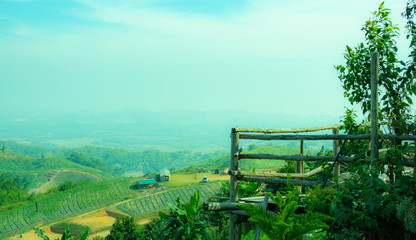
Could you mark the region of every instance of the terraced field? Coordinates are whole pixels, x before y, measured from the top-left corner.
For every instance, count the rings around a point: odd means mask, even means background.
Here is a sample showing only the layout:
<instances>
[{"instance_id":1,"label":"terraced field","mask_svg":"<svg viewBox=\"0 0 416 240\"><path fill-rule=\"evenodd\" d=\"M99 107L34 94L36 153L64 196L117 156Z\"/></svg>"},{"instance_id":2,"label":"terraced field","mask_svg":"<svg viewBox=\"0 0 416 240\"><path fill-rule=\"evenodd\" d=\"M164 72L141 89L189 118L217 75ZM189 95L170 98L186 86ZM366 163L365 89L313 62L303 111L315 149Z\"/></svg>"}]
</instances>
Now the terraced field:
<instances>
[{"instance_id":1,"label":"terraced field","mask_svg":"<svg viewBox=\"0 0 416 240\"><path fill-rule=\"evenodd\" d=\"M158 211L165 209L169 207L168 203L175 204L177 197L183 202L187 202L194 193L199 190L201 194L201 201L204 201L210 196L216 195L221 187L221 183L217 182L206 184L201 184L189 187L185 187L148 196L126 202L117 206L117 208L126 213L132 216L139 216L143 214Z\"/></svg>"},{"instance_id":2,"label":"terraced field","mask_svg":"<svg viewBox=\"0 0 416 240\"><path fill-rule=\"evenodd\" d=\"M63 192L58 193L42 199L37 202L38 206L38 211L36 211L36 203L30 203L21 207L5 212L0 213L0 238L22 233L33 227L42 225L54 222L85 213L119 202L126 201L116 207L131 216L138 216L147 213L157 212L168 207L168 203L174 203L178 197L183 202L188 201L195 191L199 190L201 194L201 201L206 200L209 196L216 195L221 187L220 182L215 182L187 187L179 188L146 196L137 199L127 200L134 197L139 192L131 189L132 178L121 178L115 180L105 181L79 187Z\"/></svg>"},{"instance_id":3,"label":"terraced field","mask_svg":"<svg viewBox=\"0 0 416 240\"><path fill-rule=\"evenodd\" d=\"M131 178L123 178L115 180L100 182L93 185L86 185L63 192L58 193L42 199L37 202L38 208L36 212L36 203L31 203L15 209L6 212L0 213L0 237L18 233L40 224L45 224L93 210L107 205L116 202L132 197L135 192L130 189Z\"/></svg>"}]
</instances>

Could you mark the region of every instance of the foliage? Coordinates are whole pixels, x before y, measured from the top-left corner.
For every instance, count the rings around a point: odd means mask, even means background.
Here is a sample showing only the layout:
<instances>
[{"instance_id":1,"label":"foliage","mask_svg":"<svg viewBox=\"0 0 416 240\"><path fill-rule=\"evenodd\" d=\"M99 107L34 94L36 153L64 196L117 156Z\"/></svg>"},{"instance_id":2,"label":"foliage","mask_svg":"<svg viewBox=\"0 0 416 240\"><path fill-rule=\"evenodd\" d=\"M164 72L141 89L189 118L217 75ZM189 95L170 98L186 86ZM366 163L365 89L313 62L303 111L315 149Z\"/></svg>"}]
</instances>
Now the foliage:
<instances>
[{"instance_id":1,"label":"foliage","mask_svg":"<svg viewBox=\"0 0 416 240\"><path fill-rule=\"evenodd\" d=\"M164 229L164 235L165 239L209 239L208 233L205 230L207 226L206 222L202 218L202 214L203 210L201 205L199 204L200 198L200 193L198 189L190 199L189 203L181 203L179 199L177 199L177 203L175 205L171 205L169 211L169 215L163 212L159 212L159 215L163 223Z\"/></svg>"},{"instance_id":2,"label":"foliage","mask_svg":"<svg viewBox=\"0 0 416 240\"><path fill-rule=\"evenodd\" d=\"M343 184L324 189L316 188L310 192L310 196L307 200L307 205L309 210L321 212L333 216L336 220L328 231L329 236L334 239L353 238L357 237L361 239L402 239L404 230L402 222L396 217L397 203L406 195L413 195L414 184L405 185L401 182L387 183L380 178L384 167L376 163L371 167L367 164L363 163L350 170L351 178L344 180Z\"/></svg>"},{"instance_id":3,"label":"foliage","mask_svg":"<svg viewBox=\"0 0 416 240\"><path fill-rule=\"evenodd\" d=\"M136 172L140 171L146 173L153 173L165 168L172 169L180 168L194 164L208 161L224 155L224 151L217 151L210 153L204 153L185 150L179 151L163 151L155 149L151 149L142 151L135 151L116 148L93 146L86 146L75 148L48 148L41 146L35 146L24 144L20 144L13 141L0 141L0 145L2 144L8 149L22 155L26 155L36 159L38 158L43 160L38 163L39 166L46 165L50 165L54 163L53 159L61 161L64 157L67 160L64 166L61 162L61 167L54 167L60 170L68 164L68 162L77 163L86 166L102 170L109 173L120 174L127 172ZM32 164L29 164L30 169L33 170Z\"/></svg>"},{"instance_id":4,"label":"foliage","mask_svg":"<svg viewBox=\"0 0 416 240\"><path fill-rule=\"evenodd\" d=\"M415 236L413 230L413 200L415 196L415 180L404 172L405 168L403 164L408 154L414 147L407 143L403 143L399 140L391 141L383 138L378 147L388 149L377 159L369 159L368 152L369 146L364 140L346 144L346 155L353 155L358 159L350 165L348 171L350 176L341 184L324 190L317 188L312 191L307 201L308 209L333 216L336 220L328 230L328 234L331 239L402 239ZM410 113L410 107L413 102L412 98L416 95L415 74L415 67L416 51L414 25L415 1L409 1L405 15L408 19L408 33L407 37L411 39L409 61L405 62L398 59L396 41L399 35L399 28L393 24L390 18L390 10L384 7L384 3L373 13L373 17L367 21L362 29L365 34L365 41L354 48L347 46L345 57L346 65L336 66L339 78L343 85L345 97L353 104L359 104L364 115L368 120L370 115L370 56L372 52L378 52L380 56L379 73L380 114L378 121L386 124L382 131L399 135L413 133L415 128L413 118ZM356 115L353 110L347 109L344 119L344 131L354 124L352 134L361 134L370 132L367 126L359 126L356 122Z\"/></svg>"},{"instance_id":5,"label":"foliage","mask_svg":"<svg viewBox=\"0 0 416 240\"><path fill-rule=\"evenodd\" d=\"M310 212L303 214L299 214L295 215L295 212L298 207L298 203L295 199L295 193L292 191L287 194L285 199L279 192L276 192L276 196L269 194L270 198L275 202L277 207L276 214L274 214L268 211L263 211L262 207L257 205L243 204L238 206L250 214L249 221L257 225L271 239L276 240L280 239L284 240L297 239L306 234L316 230L326 229L329 227L325 222L333 221L334 219L323 214Z\"/></svg>"},{"instance_id":6,"label":"foliage","mask_svg":"<svg viewBox=\"0 0 416 240\"><path fill-rule=\"evenodd\" d=\"M164 233L164 229L162 225L162 220L158 218L157 219L153 219L148 223L144 225L139 227L139 231L141 235L141 238L139 239L152 239L154 240L163 239L162 237Z\"/></svg>"},{"instance_id":7,"label":"foliage","mask_svg":"<svg viewBox=\"0 0 416 240\"><path fill-rule=\"evenodd\" d=\"M57 240L87 240L88 235L89 233L89 229L85 230L85 232L84 232L77 237L72 236L71 232L69 230L65 229L63 234L61 238L62 239L54 239ZM45 240L49 240L49 237L45 235L44 234L42 230L37 228L34 228L34 229L38 236Z\"/></svg>"},{"instance_id":8,"label":"foliage","mask_svg":"<svg viewBox=\"0 0 416 240\"><path fill-rule=\"evenodd\" d=\"M411 232L412 233L416 233L416 201L412 198L408 197L404 198L401 202L397 204L397 214L398 218L402 221L406 230Z\"/></svg>"},{"instance_id":9,"label":"foliage","mask_svg":"<svg viewBox=\"0 0 416 240\"><path fill-rule=\"evenodd\" d=\"M0 206L1 206L27 200L29 196L25 191L19 184L20 180L19 178L15 178L13 179L6 177L4 173L2 173L0 179Z\"/></svg>"},{"instance_id":10,"label":"foliage","mask_svg":"<svg viewBox=\"0 0 416 240\"><path fill-rule=\"evenodd\" d=\"M372 52L379 52L379 76L380 110L379 120L389 123L389 129L396 134L402 134L407 132L405 122L411 119L409 112L410 105L413 103L412 97L416 95L416 86L414 80L415 74L414 61L416 57L415 53L416 45L411 43L410 48L412 52L409 56L411 60L406 63L398 59L396 41L399 36L399 28L393 24L390 18L390 10L384 7L384 3L382 3L377 10L373 12L373 18L367 21L362 29L365 34L365 42L360 44L354 48L347 46L345 55L346 63L345 67L341 65L335 66L338 72L338 76L342 83L345 91L344 94L348 99L351 104L360 104L364 116L369 117L371 96L370 87L370 71L371 61L370 56Z\"/></svg>"},{"instance_id":11,"label":"foliage","mask_svg":"<svg viewBox=\"0 0 416 240\"><path fill-rule=\"evenodd\" d=\"M19 177L20 181L19 184L23 186L24 184L28 183L28 188L36 188L41 184L46 182L50 179L46 176L52 172L56 172L63 169L69 170L73 170L90 174L99 179L108 179L112 176L110 174L88 167L77 164L61 157L44 157L36 158L14 152L6 149L4 152L0 152L0 171L5 173L6 177L13 178ZM61 173L65 175L67 173L63 172Z\"/></svg>"},{"instance_id":12,"label":"foliage","mask_svg":"<svg viewBox=\"0 0 416 240\"><path fill-rule=\"evenodd\" d=\"M122 217L120 216L116 218L116 222L113 224L109 235L104 239L107 240L134 240L141 239L142 234L139 230L138 225L134 222L134 218L132 217Z\"/></svg>"},{"instance_id":13,"label":"foliage","mask_svg":"<svg viewBox=\"0 0 416 240\"><path fill-rule=\"evenodd\" d=\"M247 149L247 153L261 153L268 154L285 155L298 154L300 149L295 147L279 146L273 145L261 146L257 146L251 143ZM229 167L230 155L224 153L221 156L208 161L202 162L179 170L176 172L184 172L191 171L191 168L207 168L208 170L212 170L219 169L221 173L223 169ZM239 167L247 171L254 169L261 169L274 168L278 167L283 166L283 162L278 162L271 160L262 160L250 159L250 161L241 160L239 163Z\"/></svg>"},{"instance_id":14,"label":"foliage","mask_svg":"<svg viewBox=\"0 0 416 240\"><path fill-rule=\"evenodd\" d=\"M89 157L84 154L77 152L74 151L74 152L69 153L66 158L71 161L79 164L85 166L97 169L111 173L112 171L113 173L113 169L107 165L104 161L99 158L97 158Z\"/></svg>"},{"instance_id":15,"label":"foliage","mask_svg":"<svg viewBox=\"0 0 416 240\"><path fill-rule=\"evenodd\" d=\"M51 229L54 229L58 231L58 232L66 229L67 230L72 234L77 236L81 234L81 233L85 233L89 228L86 226L70 222L60 222L51 226Z\"/></svg>"}]
</instances>

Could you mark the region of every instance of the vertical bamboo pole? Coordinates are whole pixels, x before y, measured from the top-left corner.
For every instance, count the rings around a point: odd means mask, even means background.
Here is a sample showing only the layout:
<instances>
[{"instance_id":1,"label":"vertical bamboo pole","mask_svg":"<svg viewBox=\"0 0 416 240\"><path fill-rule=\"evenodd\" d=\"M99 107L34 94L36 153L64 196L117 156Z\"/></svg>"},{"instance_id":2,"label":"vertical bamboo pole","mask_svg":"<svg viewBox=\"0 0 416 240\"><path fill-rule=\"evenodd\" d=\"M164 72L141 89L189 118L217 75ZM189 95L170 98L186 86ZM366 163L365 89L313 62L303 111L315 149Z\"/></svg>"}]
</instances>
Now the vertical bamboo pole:
<instances>
[{"instance_id":1,"label":"vertical bamboo pole","mask_svg":"<svg viewBox=\"0 0 416 240\"><path fill-rule=\"evenodd\" d=\"M296 161L296 173L304 173L304 161ZM300 155L303 156L304 154L304 140L300 140ZM300 194L302 191L302 186L298 186Z\"/></svg>"},{"instance_id":2,"label":"vertical bamboo pole","mask_svg":"<svg viewBox=\"0 0 416 240\"><path fill-rule=\"evenodd\" d=\"M371 149L371 153L370 158L372 159L371 161L378 158L379 157L378 142L378 72L379 60L379 56L378 52L373 52L375 53L371 53L371 117L370 115L371 121L371 143L370 141Z\"/></svg>"},{"instance_id":3,"label":"vertical bamboo pole","mask_svg":"<svg viewBox=\"0 0 416 240\"><path fill-rule=\"evenodd\" d=\"M334 173L333 173L335 177L341 176L340 175L340 163L341 162L337 161L334 166ZM333 156L337 156L339 149L339 147L338 140L333 140ZM335 128L332 131L333 134L339 134L339 129Z\"/></svg>"},{"instance_id":4,"label":"vertical bamboo pole","mask_svg":"<svg viewBox=\"0 0 416 240\"><path fill-rule=\"evenodd\" d=\"M230 170L233 171L237 171L238 167L238 154L239 138L239 134L234 127L231 132L231 147ZM229 227L230 231L229 234L230 240L240 240L241 238L241 224L237 223L238 221L238 215L234 214L230 214L230 223ZM230 178L230 202L237 202L238 200L238 181L236 176L231 175Z\"/></svg>"}]
</instances>

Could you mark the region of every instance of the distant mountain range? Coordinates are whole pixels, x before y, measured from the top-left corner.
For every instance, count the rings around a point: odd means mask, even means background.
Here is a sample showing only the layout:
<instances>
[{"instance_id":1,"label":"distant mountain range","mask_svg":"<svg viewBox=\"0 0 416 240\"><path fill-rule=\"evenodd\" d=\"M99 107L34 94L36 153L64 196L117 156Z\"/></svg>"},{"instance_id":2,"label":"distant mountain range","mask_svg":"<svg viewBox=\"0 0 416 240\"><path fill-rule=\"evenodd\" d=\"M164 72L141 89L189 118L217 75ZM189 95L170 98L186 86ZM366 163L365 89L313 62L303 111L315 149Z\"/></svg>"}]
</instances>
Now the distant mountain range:
<instances>
[{"instance_id":1,"label":"distant mountain range","mask_svg":"<svg viewBox=\"0 0 416 240\"><path fill-rule=\"evenodd\" d=\"M93 113L89 112L75 113L43 113L33 112L2 114L0 118L0 139L11 139L19 142L54 147L76 147L90 145L123 148L134 150L159 149L167 151L186 150L196 150L206 152L229 149L229 135L232 127L275 128L290 128L319 126L339 123L339 119L333 117L319 116L300 117L276 114L267 114L238 111L214 111L208 112L186 111L166 111L162 112L142 111L121 111L114 112Z\"/></svg>"}]
</instances>

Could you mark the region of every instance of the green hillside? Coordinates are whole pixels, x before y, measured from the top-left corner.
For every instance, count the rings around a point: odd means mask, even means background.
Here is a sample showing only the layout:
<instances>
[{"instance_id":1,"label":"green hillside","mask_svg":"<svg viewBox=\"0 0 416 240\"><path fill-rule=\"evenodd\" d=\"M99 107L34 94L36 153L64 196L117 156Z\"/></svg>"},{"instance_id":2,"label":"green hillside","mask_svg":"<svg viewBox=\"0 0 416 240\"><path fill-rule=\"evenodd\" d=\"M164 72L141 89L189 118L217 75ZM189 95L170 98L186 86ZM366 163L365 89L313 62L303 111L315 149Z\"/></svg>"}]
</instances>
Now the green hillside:
<instances>
[{"instance_id":1,"label":"green hillside","mask_svg":"<svg viewBox=\"0 0 416 240\"><path fill-rule=\"evenodd\" d=\"M223 155L225 151L217 151L206 153L185 150L179 151L163 151L155 149L150 149L142 151L136 151L130 150L96 146L87 146L75 148L47 148L43 146L38 146L23 144L8 140L9 141L0 141L0 145L11 151L36 158L49 157L55 157L66 158L77 163L107 172L114 172L117 174L122 174L128 172L136 172L153 173L157 172L161 169L166 168L173 170L198 163L207 161Z\"/></svg>"},{"instance_id":2,"label":"green hillside","mask_svg":"<svg viewBox=\"0 0 416 240\"><path fill-rule=\"evenodd\" d=\"M93 168L87 167L73 162L63 157L43 157L37 158L13 152L7 149L0 150L0 172L11 178L19 177L21 185L27 184L27 188L30 189L38 187L42 184L50 181L53 176L64 170L70 170L83 173L86 173L93 178L102 179L108 179L112 177L112 175ZM60 181L73 180L74 178L74 174L65 174L60 177Z\"/></svg>"},{"instance_id":3,"label":"green hillside","mask_svg":"<svg viewBox=\"0 0 416 240\"><path fill-rule=\"evenodd\" d=\"M104 207L108 207L112 204L116 204L118 209L123 212L132 216L139 216L143 214L153 213L168 208L170 204L174 204L176 199L179 198L183 201L187 201L192 194L198 189L201 193L201 199L205 200L209 196L216 195L222 185L216 182L194 185L167 190L157 189L146 190L142 192L135 190L134 185L137 179L131 178L116 178L110 180L84 185L61 192L49 195L35 202L29 202L23 205L8 211L0 212L0 238L27 231L35 226L43 225L55 222Z\"/></svg>"},{"instance_id":4,"label":"green hillside","mask_svg":"<svg viewBox=\"0 0 416 240\"><path fill-rule=\"evenodd\" d=\"M292 155L299 154L299 148L295 147L280 146L274 145L257 146L252 143L244 153L261 153L265 154L288 155ZM231 155L227 154L209 161L193 165L192 166L183 168L177 171L180 172L192 171L199 168L205 168L210 171L217 169L223 170L225 168L229 167L230 163L230 156ZM250 170L254 168L259 169L267 169L280 167L285 165L285 161L268 160L250 159L244 159L239 161L239 167L244 170Z\"/></svg>"}]
</instances>

